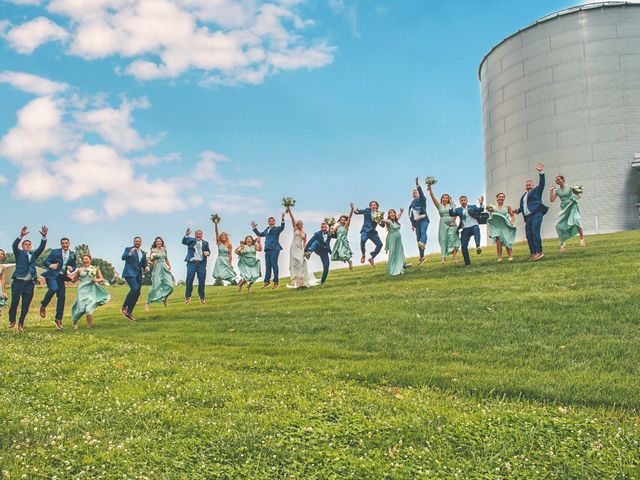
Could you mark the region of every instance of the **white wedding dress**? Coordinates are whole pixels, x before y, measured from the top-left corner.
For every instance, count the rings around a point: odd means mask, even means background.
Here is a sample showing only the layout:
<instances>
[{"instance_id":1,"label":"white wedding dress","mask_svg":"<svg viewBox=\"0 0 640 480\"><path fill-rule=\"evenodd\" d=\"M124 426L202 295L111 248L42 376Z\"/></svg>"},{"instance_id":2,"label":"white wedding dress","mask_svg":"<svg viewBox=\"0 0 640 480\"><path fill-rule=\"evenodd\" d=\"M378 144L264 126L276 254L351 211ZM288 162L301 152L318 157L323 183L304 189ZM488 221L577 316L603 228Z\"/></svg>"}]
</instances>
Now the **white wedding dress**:
<instances>
[{"instance_id":1,"label":"white wedding dress","mask_svg":"<svg viewBox=\"0 0 640 480\"><path fill-rule=\"evenodd\" d=\"M298 230L294 230L293 240L290 249L290 282L287 286L290 288L312 287L318 285L319 281L315 277L312 272L309 271L307 259L304 256L304 243L306 235Z\"/></svg>"}]
</instances>

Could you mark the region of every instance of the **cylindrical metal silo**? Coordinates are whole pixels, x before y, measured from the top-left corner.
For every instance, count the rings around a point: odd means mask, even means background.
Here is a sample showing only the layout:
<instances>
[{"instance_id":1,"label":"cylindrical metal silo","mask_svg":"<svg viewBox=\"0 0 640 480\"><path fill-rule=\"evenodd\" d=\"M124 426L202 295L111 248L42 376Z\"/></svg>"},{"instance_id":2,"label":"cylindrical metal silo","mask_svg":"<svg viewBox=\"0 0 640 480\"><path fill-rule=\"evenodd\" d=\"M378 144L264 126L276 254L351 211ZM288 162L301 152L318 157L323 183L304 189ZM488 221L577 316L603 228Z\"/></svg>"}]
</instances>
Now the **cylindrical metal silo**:
<instances>
[{"instance_id":1,"label":"cylindrical metal silo","mask_svg":"<svg viewBox=\"0 0 640 480\"><path fill-rule=\"evenodd\" d=\"M486 193L490 203L498 192L505 192L509 204L516 207L524 190L524 183L528 178L537 182L535 167L538 162L544 162L547 181L545 200L549 204L549 191L557 174L564 175L569 184L580 183L586 187L580 207L585 233L603 233L639 228L638 204L640 189L640 173L632 167L634 156L640 152L640 4L625 2L602 2L567 9L543 18L504 40L486 55L479 67L483 104ZM555 217L560 207L556 201L543 223L543 237L555 236ZM520 239L525 235L520 228Z\"/></svg>"}]
</instances>

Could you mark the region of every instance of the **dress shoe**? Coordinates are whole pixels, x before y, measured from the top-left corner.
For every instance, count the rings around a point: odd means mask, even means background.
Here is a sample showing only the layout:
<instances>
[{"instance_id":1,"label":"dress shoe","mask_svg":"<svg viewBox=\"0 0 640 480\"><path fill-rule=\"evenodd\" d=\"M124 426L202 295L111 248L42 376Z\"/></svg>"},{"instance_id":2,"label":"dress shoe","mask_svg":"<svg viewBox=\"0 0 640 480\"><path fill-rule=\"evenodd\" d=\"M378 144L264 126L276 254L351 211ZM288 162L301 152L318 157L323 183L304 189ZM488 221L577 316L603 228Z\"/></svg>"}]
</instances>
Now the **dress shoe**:
<instances>
[{"instance_id":1,"label":"dress shoe","mask_svg":"<svg viewBox=\"0 0 640 480\"><path fill-rule=\"evenodd\" d=\"M39 315L43 320L46 316L46 308L43 306L41 306L39 311Z\"/></svg>"}]
</instances>

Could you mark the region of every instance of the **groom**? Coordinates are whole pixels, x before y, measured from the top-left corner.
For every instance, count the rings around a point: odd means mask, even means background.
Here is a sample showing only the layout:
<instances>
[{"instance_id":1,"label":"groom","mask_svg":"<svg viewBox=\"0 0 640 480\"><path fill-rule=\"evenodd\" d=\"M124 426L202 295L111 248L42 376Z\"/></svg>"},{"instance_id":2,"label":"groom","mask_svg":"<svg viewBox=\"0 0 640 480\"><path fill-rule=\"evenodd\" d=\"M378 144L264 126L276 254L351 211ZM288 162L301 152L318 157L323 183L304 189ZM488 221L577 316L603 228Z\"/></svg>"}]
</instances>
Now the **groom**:
<instances>
[{"instance_id":1,"label":"groom","mask_svg":"<svg viewBox=\"0 0 640 480\"><path fill-rule=\"evenodd\" d=\"M375 248L371 254L369 262L375 268L375 258L380 252L383 246L382 242L376 229L378 225L373 219L380 206L377 201L371 201L368 208L362 209L356 209L352 203L350 207L354 208L354 213L364 217L363 224L360 232L361 236L361 240L360 244L362 256L361 257L360 263L364 263L366 254L366 244L367 240L373 241Z\"/></svg>"},{"instance_id":2,"label":"groom","mask_svg":"<svg viewBox=\"0 0 640 480\"><path fill-rule=\"evenodd\" d=\"M189 304L191 300L194 280L197 275L198 282L198 293L201 305L205 303L205 291L207 264L207 259L210 254L210 250L209 243L203 239L203 234L202 230L195 231L194 237L190 237L191 229L187 228L182 244L188 247L187 254L185 260L187 264L187 271L185 295L185 303Z\"/></svg>"},{"instance_id":3,"label":"groom","mask_svg":"<svg viewBox=\"0 0 640 480\"><path fill-rule=\"evenodd\" d=\"M131 322L136 322L132 314L140 295L141 291L143 272L148 270L146 254L141 248L142 242L141 237L136 236L133 241L133 246L125 248L122 258L125 263L122 276L129 286L130 290L121 308L121 313Z\"/></svg>"},{"instance_id":4,"label":"groom","mask_svg":"<svg viewBox=\"0 0 640 480\"><path fill-rule=\"evenodd\" d=\"M24 226L22 229L19 237L14 241L12 246L15 259L15 270L12 276L13 281L11 286L12 296L9 312L9 328L14 328L16 324L17 309L20 301L22 301L21 310L18 325L18 331L23 332L25 319L34 293L34 286L37 281L36 262L46 247L48 228L44 225L40 231L42 238L39 247L33 252L31 240L24 240L22 243L22 249L19 248L20 241L28 234L28 227Z\"/></svg>"},{"instance_id":5,"label":"groom","mask_svg":"<svg viewBox=\"0 0 640 480\"><path fill-rule=\"evenodd\" d=\"M264 247L265 257L265 264L266 270L263 288L268 288L273 273L273 289L279 288L279 271L278 260L280 252L282 248L279 241L279 237L285 227L285 213L282 213L280 226L276 226L276 221L274 217L269 217L268 222L268 227L262 232L258 231L256 222L252 222L253 232L260 237L265 237L265 243Z\"/></svg>"},{"instance_id":6,"label":"groom","mask_svg":"<svg viewBox=\"0 0 640 480\"><path fill-rule=\"evenodd\" d=\"M315 252L321 259L323 267L323 271L321 279L321 284L324 284L327 278L329 270L331 249L330 244L331 238L333 238L337 235L329 233L329 227L327 223L323 222L321 225L321 230L315 233L309 241L305 250L305 256L308 260L312 252Z\"/></svg>"},{"instance_id":7,"label":"groom","mask_svg":"<svg viewBox=\"0 0 640 480\"><path fill-rule=\"evenodd\" d=\"M525 231L530 253L529 261L536 261L544 256L541 237L541 228L543 217L548 211L549 208L542 202L542 196L544 192L545 185L544 164L540 163L535 167L539 174L539 183L536 187L532 180L527 180L525 184L525 192L521 198L520 203L520 207L516 210L516 214L522 213L525 221Z\"/></svg>"},{"instance_id":8,"label":"groom","mask_svg":"<svg viewBox=\"0 0 640 480\"><path fill-rule=\"evenodd\" d=\"M460 233L461 245L465 266L469 266L471 263L468 247L471 237L475 238L476 252L479 255L482 251L480 245L480 231L479 224L484 221L482 215L484 211L484 196L478 197L479 206L468 204L468 198L464 196L459 197L460 207L448 210L451 217L460 217Z\"/></svg>"},{"instance_id":9,"label":"groom","mask_svg":"<svg viewBox=\"0 0 640 480\"><path fill-rule=\"evenodd\" d=\"M66 289L65 282L70 280L67 274L76 269L76 254L70 250L70 240L65 237L60 240L61 249L53 249L43 263L47 269L42 275L45 279L48 289L41 303L39 314L42 319L46 318L46 308L54 296L57 296L56 309L56 313L54 322L57 329L62 330L62 322L64 310Z\"/></svg>"}]
</instances>

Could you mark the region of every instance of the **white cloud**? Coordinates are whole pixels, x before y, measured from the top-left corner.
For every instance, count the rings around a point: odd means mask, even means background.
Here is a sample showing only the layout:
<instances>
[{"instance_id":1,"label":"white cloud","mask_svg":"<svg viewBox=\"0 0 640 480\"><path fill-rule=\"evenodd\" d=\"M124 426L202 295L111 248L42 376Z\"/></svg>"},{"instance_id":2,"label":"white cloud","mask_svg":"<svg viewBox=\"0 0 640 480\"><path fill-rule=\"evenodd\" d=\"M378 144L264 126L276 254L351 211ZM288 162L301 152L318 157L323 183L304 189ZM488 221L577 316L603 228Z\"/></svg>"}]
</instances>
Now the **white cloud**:
<instances>
[{"instance_id":1,"label":"white cloud","mask_svg":"<svg viewBox=\"0 0 640 480\"><path fill-rule=\"evenodd\" d=\"M211 209L219 213L253 213L251 214L264 213L267 211L265 201L261 198L254 196L250 196L225 193L215 194L210 204Z\"/></svg>"},{"instance_id":2,"label":"white cloud","mask_svg":"<svg viewBox=\"0 0 640 480\"><path fill-rule=\"evenodd\" d=\"M81 208L72 212L71 217L74 220L80 223L86 224L95 223L101 219L99 214L94 210L90 208Z\"/></svg>"},{"instance_id":3,"label":"white cloud","mask_svg":"<svg viewBox=\"0 0 640 480\"><path fill-rule=\"evenodd\" d=\"M50 0L47 7L49 12L66 19L68 31L44 17L37 18L15 28L5 35L13 48L22 53L31 53L40 45L49 41L68 40L67 53L90 60L116 56L124 61L116 69L143 81L161 78L174 79L193 69L201 73L201 84L260 84L267 75L286 70L320 68L332 62L334 49L323 41L311 42L303 34L316 22L301 17L298 11L300 2L276 0L261 2L249 0L91 0Z\"/></svg>"},{"instance_id":4,"label":"white cloud","mask_svg":"<svg viewBox=\"0 0 640 480\"><path fill-rule=\"evenodd\" d=\"M5 177L1 175L0 176L0 186L5 185L8 183L8 179Z\"/></svg>"},{"instance_id":5,"label":"white cloud","mask_svg":"<svg viewBox=\"0 0 640 480\"><path fill-rule=\"evenodd\" d=\"M358 38L361 36L359 31L358 22L358 0L329 0L329 6L335 14L343 16L347 21L354 37Z\"/></svg>"},{"instance_id":6,"label":"white cloud","mask_svg":"<svg viewBox=\"0 0 640 480\"><path fill-rule=\"evenodd\" d=\"M136 164L143 166L155 166L164 163L180 162L182 159L181 153L173 152L163 156L159 156L151 154L145 155L134 160Z\"/></svg>"},{"instance_id":7,"label":"white cloud","mask_svg":"<svg viewBox=\"0 0 640 480\"><path fill-rule=\"evenodd\" d=\"M25 92L40 96L52 95L63 92L68 88L68 84L53 81L43 77L22 72L9 71L0 72L0 83L6 83Z\"/></svg>"},{"instance_id":8,"label":"white cloud","mask_svg":"<svg viewBox=\"0 0 640 480\"><path fill-rule=\"evenodd\" d=\"M18 53L25 54L30 54L41 45L53 41L60 41L65 40L68 36L67 31L46 17L39 17L20 25L12 29L5 35L10 44Z\"/></svg>"},{"instance_id":9,"label":"white cloud","mask_svg":"<svg viewBox=\"0 0 640 480\"><path fill-rule=\"evenodd\" d=\"M224 180L218 169L218 163L226 163L231 160L226 156L213 151L205 151L200 154L200 159L194 170L194 175L196 179L200 181L205 180L210 180L214 183L219 184L223 184Z\"/></svg>"}]
</instances>

